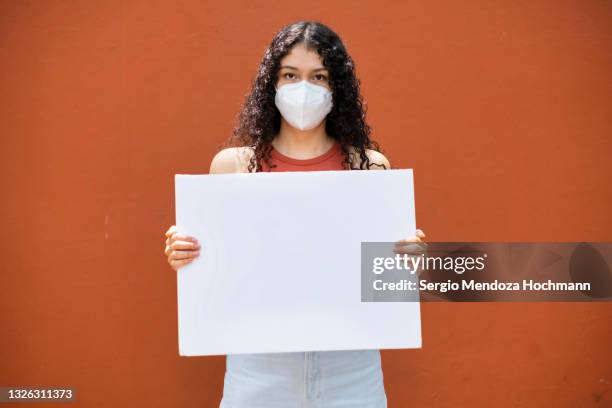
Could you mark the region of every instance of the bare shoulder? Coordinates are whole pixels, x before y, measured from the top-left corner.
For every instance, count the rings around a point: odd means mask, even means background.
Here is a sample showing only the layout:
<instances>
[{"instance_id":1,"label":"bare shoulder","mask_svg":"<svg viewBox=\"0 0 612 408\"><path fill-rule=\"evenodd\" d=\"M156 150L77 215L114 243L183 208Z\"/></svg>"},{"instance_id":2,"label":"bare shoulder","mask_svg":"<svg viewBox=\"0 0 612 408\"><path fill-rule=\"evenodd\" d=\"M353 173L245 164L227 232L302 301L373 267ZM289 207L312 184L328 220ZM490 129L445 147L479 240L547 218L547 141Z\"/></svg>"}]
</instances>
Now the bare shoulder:
<instances>
[{"instance_id":1,"label":"bare shoulder","mask_svg":"<svg viewBox=\"0 0 612 408\"><path fill-rule=\"evenodd\" d=\"M233 173L248 172L248 165L253 153L252 147L231 147L220 150L212 159L209 172L210 174Z\"/></svg>"},{"instance_id":2,"label":"bare shoulder","mask_svg":"<svg viewBox=\"0 0 612 408\"><path fill-rule=\"evenodd\" d=\"M389 161L384 154L378 151L371 149L366 149L366 154L369 160L372 165L370 168L372 170L382 170L391 168ZM349 150L352 157L353 161L358 168L361 163L361 159L357 150L352 147Z\"/></svg>"},{"instance_id":3,"label":"bare shoulder","mask_svg":"<svg viewBox=\"0 0 612 408\"><path fill-rule=\"evenodd\" d=\"M390 169L390 165L389 161L384 154L378 151L369 149L366 149L366 154L368 157L371 163L377 164L378 165L371 168L373 169ZM380 166L384 165L384 168Z\"/></svg>"}]
</instances>

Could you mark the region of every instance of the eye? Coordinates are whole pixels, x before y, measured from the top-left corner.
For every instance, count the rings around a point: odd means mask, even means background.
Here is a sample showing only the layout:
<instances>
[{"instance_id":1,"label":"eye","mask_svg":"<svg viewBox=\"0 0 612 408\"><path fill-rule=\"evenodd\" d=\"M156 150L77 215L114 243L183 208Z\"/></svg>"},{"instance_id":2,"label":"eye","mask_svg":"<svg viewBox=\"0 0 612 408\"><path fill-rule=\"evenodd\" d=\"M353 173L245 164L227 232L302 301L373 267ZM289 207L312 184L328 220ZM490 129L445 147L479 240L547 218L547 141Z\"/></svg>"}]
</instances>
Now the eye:
<instances>
[{"instance_id":1,"label":"eye","mask_svg":"<svg viewBox=\"0 0 612 408\"><path fill-rule=\"evenodd\" d=\"M320 79L318 79L322 81L327 80L327 76L322 74L318 74L314 76L316 77L314 78L320 77Z\"/></svg>"},{"instance_id":2,"label":"eye","mask_svg":"<svg viewBox=\"0 0 612 408\"><path fill-rule=\"evenodd\" d=\"M294 74L292 73L286 73L282 76L287 79L293 79L291 78L287 78L287 75L291 75L294 76Z\"/></svg>"}]
</instances>

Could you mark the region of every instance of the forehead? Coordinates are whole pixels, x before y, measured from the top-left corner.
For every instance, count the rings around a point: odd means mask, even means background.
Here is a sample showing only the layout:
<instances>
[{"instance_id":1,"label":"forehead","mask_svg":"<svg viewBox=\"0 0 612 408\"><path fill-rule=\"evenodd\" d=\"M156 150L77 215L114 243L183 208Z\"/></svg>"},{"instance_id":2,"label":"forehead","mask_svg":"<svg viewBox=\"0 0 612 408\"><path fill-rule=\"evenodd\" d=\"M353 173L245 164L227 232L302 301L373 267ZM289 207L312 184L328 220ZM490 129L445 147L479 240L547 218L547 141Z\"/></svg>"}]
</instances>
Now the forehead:
<instances>
[{"instance_id":1,"label":"forehead","mask_svg":"<svg viewBox=\"0 0 612 408\"><path fill-rule=\"evenodd\" d=\"M307 50L303 44L296 44L289 52L286 56L281 59L281 66L288 65L295 67L299 69L312 70L310 69L324 68L321 57L315 51Z\"/></svg>"}]
</instances>

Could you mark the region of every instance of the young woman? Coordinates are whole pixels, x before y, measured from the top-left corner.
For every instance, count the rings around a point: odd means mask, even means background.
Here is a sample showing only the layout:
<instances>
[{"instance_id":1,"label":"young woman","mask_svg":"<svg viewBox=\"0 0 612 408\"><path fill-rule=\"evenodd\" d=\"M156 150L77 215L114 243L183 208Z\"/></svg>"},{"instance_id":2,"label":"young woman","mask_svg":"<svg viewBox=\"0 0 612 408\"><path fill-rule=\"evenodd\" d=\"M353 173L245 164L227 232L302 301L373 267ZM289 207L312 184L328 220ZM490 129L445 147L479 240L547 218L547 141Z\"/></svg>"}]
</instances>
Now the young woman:
<instances>
[{"instance_id":1,"label":"young woman","mask_svg":"<svg viewBox=\"0 0 612 408\"><path fill-rule=\"evenodd\" d=\"M302 21L284 27L275 36L265 53L251 91L244 104L231 140L234 147L227 147L216 154L210 166L210 174L238 172L389 169L390 163L370 137L371 131L365 120L365 114L354 64L338 35L325 25L312 21ZM379 350L352 350L292 353L227 355L221 408L291 408L295 407L378 408L387 406ZM165 253L172 268L177 271L198 256L201 247L196 238L182 234L172 225L166 233ZM398 242L395 249L399 253L414 253L411 243L424 241L425 235L418 229L416 235Z\"/></svg>"}]
</instances>

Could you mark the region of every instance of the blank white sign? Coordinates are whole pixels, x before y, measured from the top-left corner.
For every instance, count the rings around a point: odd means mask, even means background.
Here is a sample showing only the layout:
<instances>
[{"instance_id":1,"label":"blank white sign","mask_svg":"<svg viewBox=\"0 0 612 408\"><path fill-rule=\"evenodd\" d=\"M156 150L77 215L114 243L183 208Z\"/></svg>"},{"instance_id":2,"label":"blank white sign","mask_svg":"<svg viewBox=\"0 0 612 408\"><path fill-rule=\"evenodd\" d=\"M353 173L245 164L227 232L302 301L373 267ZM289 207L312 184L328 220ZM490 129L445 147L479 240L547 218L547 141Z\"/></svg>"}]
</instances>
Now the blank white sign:
<instances>
[{"instance_id":1,"label":"blank white sign","mask_svg":"<svg viewBox=\"0 0 612 408\"><path fill-rule=\"evenodd\" d=\"M421 348L420 302L361 302L361 284L360 253L362 240L392 242L414 235L416 231L414 201L413 174L411 169L372 171L330 171L251 173L200 175L175 174L176 222L178 232L197 237L202 247L201 256L177 272L179 355L186 356L366 349Z\"/></svg>"}]
</instances>

